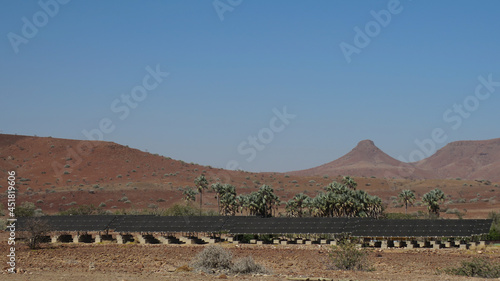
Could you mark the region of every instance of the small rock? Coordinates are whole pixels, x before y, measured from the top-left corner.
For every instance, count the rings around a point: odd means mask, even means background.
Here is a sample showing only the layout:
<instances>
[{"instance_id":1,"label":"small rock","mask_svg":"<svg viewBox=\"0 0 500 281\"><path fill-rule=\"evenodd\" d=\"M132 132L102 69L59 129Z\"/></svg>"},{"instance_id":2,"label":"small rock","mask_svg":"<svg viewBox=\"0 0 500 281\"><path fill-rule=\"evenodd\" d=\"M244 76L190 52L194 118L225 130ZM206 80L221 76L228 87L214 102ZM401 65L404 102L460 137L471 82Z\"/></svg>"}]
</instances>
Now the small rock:
<instances>
[{"instance_id":1,"label":"small rock","mask_svg":"<svg viewBox=\"0 0 500 281\"><path fill-rule=\"evenodd\" d=\"M222 274L218 276L218 279L227 279L228 278L227 275L223 274Z\"/></svg>"}]
</instances>

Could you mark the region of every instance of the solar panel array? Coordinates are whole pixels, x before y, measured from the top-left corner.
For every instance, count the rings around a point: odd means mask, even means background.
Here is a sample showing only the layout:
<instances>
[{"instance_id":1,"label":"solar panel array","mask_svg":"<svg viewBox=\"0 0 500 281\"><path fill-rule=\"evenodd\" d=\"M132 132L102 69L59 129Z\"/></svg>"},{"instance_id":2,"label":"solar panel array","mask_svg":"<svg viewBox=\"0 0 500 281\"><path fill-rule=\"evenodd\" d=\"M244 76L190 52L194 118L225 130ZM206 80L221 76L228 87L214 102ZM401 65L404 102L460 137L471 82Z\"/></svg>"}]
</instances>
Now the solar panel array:
<instances>
[{"instance_id":1,"label":"solar panel array","mask_svg":"<svg viewBox=\"0 0 500 281\"><path fill-rule=\"evenodd\" d=\"M369 219L365 220L360 220L352 227L352 231L348 231L354 236L361 237L466 237L474 235L478 235L488 233L492 222L491 220L378 220Z\"/></svg>"},{"instance_id":2,"label":"solar panel array","mask_svg":"<svg viewBox=\"0 0 500 281\"><path fill-rule=\"evenodd\" d=\"M75 216L47 216L36 218L35 219L39 220L44 221L48 224L51 231L78 231L82 232L101 231L105 231L110 228L109 226L115 218L115 216L99 215L88 216L86 215L77 215ZM31 218L23 217L19 217L18 220L18 224L20 231L27 227L27 221Z\"/></svg>"},{"instance_id":3,"label":"solar panel array","mask_svg":"<svg viewBox=\"0 0 500 281\"><path fill-rule=\"evenodd\" d=\"M111 226L115 231L120 232L161 232L165 233L184 232L198 232L213 233L220 232L228 217L216 216L190 216L192 217L184 216L117 216L116 221Z\"/></svg>"},{"instance_id":4,"label":"solar panel array","mask_svg":"<svg viewBox=\"0 0 500 281\"><path fill-rule=\"evenodd\" d=\"M239 234L298 234L343 233L345 227L349 220L346 218L323 218L318 217L298 218L285 218L281 217L273 218L245 217L228 217L225 227L230 233Z\"/></svg>"},{"instance_id":5,"label":"solar panel array","mask_svg":"<svg viewBox=\"0 0 500 281\"><path fill-rule=\"evenodd\" d=\"M465 237L489 233L492 220L383 220L363 218L320 218L316 217L298 218L269 218L234 216L156 216L134 215L124 215L122 216L48 216L39 218L47 221L52 231L67 232L71 231L86 232L96 231L100 232L107 231L114 231L122 233L140 232L145 233L214 233L247 234L338 234L345 233L357 237ZM20 228L25 227L26 218L19 218L18 223Z\"/></svg>"}]
</instances>

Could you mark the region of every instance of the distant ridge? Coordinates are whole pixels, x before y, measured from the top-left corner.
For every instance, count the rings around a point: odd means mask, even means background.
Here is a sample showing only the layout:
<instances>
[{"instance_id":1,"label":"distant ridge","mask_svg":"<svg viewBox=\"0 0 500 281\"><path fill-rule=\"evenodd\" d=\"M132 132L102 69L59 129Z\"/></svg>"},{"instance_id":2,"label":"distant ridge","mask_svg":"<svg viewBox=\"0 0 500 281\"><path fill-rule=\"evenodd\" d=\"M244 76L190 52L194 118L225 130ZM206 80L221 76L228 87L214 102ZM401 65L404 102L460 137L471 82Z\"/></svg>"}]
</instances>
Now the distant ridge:
<instances>
[{"instance_id":1,"label":"distant ridge","mask_svg":"<svg viewBox=\"0 0 500 281\"><path fill-rule=\"evenodd\" d=\"M448 144L429 157L413 164L417 167L423 169L437 171L437 177L442 178L484 179L495 181L500 181L500 138L495 139L475 141L457 141Z\"/></svg>"},{"instance_id":2,"label":"distant ridge","mask_svg":"<svg viewBox=\"0 0 500 281\"><path fill-rule=\"evenodd\" d=\"M357 146L345 155L334 161L309 169L289 172L289 174L303 176L319 176L323 175L334 176L341 175L387 177L422 179L453 178L458 178L474 180L481 179L500 181L500 138L488 140L476 141L458 141L450 143L426 159L413 163L405 163L391 157L378 148L371 140L360 141Z\"/></svg>"},{"instance_id":3,"label":"distant ridge","mask_svg":"<svg viewBox=\"0 0 500 281\"><path fill-rule=\"evenodd\" d=\"M215 178L238 179L247 177L245 172L219 169L188 163L149 153L111 142L74 140L45 137L0 134L0 172L16 169L23 177L32 179L36 183L46 185L83 184L113 182L129 182L133 181L175 184L184 186L192 183L194 178L203 171ZM362 140L348 153L334 161L313 168L286 173L295 176L331 176L346 175L362 177L425 179L435 179L458 178L462 179L500 181L500 138L476 141L457 141L448 144L426 159L413 163L405 163L393 158L382 151L370 140Z\"/></svg>"}]
</instances>

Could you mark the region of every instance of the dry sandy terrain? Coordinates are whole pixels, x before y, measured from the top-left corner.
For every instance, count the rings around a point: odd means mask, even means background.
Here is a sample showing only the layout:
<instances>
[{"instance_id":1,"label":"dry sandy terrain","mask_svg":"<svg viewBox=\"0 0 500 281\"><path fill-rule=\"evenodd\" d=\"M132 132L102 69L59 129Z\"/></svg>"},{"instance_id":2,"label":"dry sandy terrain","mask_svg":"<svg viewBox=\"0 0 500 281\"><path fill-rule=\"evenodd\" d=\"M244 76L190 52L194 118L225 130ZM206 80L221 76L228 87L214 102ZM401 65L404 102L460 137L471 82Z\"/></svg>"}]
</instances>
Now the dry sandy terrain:
<instances>
[{"instance_id":1,"label":"dry sandy terrain","mask_svg":"<svg viewBox=\"0 0 500 281\"><path fill-rule=\"evenodd\" d=\"M22 273L8 275L10 280L217 280L224 277L219 274L211 275L193 271L188 272L177 269L190 264L198 252L206 246L200 245L146 245L128 244L124 245L110 244L46 244L42 250L30 250L23 246L18 246L17 253L18 268ZM480 253L476 250L440 249L441 250L426 249L404 250L400 249L374 250L368 255L376 271L366 272L338 271L329 269L329 246L309 245L244 245L220 244L233 252L235 257L251 256L273 272L266 276L226 276L231 280L286 280L290 277L320 277L344 280L481 280L477 278L468 278L436 273L436 269L458 265L461 261L477 256L486 257L493 261L500 262L500 247L489 246ZM7 244L3 241L0 245L0 252L7 253Z\"/></svg>"}]
</instances>

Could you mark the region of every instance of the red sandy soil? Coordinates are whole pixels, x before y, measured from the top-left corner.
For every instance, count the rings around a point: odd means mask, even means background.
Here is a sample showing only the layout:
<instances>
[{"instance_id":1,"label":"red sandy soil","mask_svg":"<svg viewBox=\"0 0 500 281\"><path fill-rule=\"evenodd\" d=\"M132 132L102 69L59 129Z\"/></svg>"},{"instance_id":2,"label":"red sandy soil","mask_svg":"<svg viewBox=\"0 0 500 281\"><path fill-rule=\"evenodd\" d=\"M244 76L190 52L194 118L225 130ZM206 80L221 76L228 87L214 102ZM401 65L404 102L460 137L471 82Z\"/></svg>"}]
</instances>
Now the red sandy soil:
<instances>
[{"instance_id":1,"label":"red sandy soil","mask_svg":"<svg viewBox=\"0 0 500 281\"><path fill-rule=\"evenodd\" d=\"M0 135L0 173L5 180L0 181L1 188L6 188L7 171L15 170L17 174L18 204L25 201L33 202L46 213L50 214L83 204L106 205L105 209L113 211L119 209L144 209L153 204L161 208L167 208L176 203L183 203L181 187L194 186L193 182L196 177L204 173L211 183L219 182L235 184L238 193L249 193L255 191L263 184L271 185L282 201L287 201L296 194L303 192L313 197L325 186L334 180L341 181L340 174L313 176L303 176L280 173L254 173L239 171L231 171L187 163L109 142L91 142L75 140L9 135ZM441 188L448 197L442 208L456 209L465 214L464 218L485 218L489 212L500 209L500 194L499 181L493 182L457 179L405 179L379 176L370 174L371 170L375 175L378 170L370 167L363 177L355 177L359 188L379 197L387 204L389 212L404 212L404 208L398 207L393 203L394 199L402 189L413 189L418 199L431 189ZM372 141L363 141L350 153L338 160L350 168L349 161L358 162L360 167L371 164L381 166L384 170L397 162L375 147ZM217 210L215 194L208 190L204 195L203 208ZM409 207L408 212L425 211L425 207ZM0 201L5 207L6 194L0 194ZM132 203L118 202L125 195ZM456 215L442 213L443 217L456 218ZM492 147L488 140L483 143L486 147ZM443 159L439 152L436 159ZM457 202L465 199L465 203ZM455 150L454 155L460 154ZM466 151L478 152L470 149Z\"/></svg>"},{"instance_id":2,"label":"red sandy soil","mask_svg":"<svg viewBox=\"0 0 500 281\"><path fill-rule=\"evenodd\" d=\"M217 280L225 278L232 280L286 280L290 277L319 277L346 280L482 280L478 278L469 278L449 275L437 272L438 269L458 266L461 261L469 260L473 257L482 257L494 262L500 262L500 248L492 246L479 250L442 249L438 250L426 249L406 250L400 249L372 250L367 257L375 270L366 272L332 270L329 258L330 247L323 245L241 245L223 244L221 245L231 251L236 258L252 256L256 262L271 270L271 274L262 276L242 275L237 276L217 274L213 275L192 271L181 271L179 267L190 265L197 253L206 246L200 245L146 245L128 244L124 245L110 244L55 244L45 245L39 250L29 250L26 246L19 244L16 250L18 274L10 274L8 280ZM0 253L7 253L7 245L2 238L0 245Z\"/></svg>"}]
</instances>

